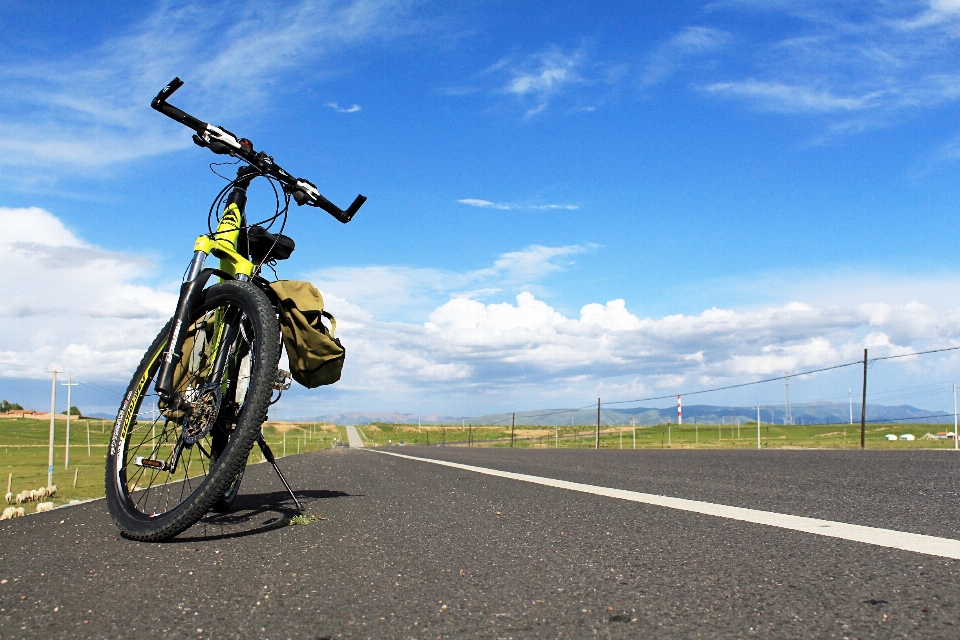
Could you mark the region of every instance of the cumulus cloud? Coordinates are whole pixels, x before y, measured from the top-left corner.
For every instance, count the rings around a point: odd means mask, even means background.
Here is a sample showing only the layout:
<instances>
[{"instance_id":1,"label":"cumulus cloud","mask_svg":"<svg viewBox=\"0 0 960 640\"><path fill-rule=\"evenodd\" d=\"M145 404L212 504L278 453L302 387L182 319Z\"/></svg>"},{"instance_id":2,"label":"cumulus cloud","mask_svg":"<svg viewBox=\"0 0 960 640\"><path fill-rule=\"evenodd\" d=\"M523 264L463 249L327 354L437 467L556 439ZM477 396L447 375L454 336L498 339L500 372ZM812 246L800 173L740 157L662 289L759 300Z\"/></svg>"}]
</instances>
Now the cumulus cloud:
<instances>
[{"instance_id":1,"label":"cumulus cloud","mask_svg":"<svg viewBox=\"0 0 960 640\"><path fill-rule=\"evenodd\" d=\"M928 346L960 345L960 310L936 312L920 304L892 305L858 305L824 308L799 302L742 310L712 308L697 314L647 318L631 313L622 299L584 305L578 317L567 317L526 290L509 302L486 303L470 297L454 297L433 310L424 323L355 322L342 334L353 346L353 371L345 375L342 391L370 394L388 388L390 393L462 393L467 389L514 396L519 388L529 404L532 397L543 403L548 396L561 400L565 389L603 386L615 393L661 393L708 384L727 383L856 361L866 346L873 357L914 353Z\"/></svg>"},{"instance_id":2,"label":"cumulus cloud","mask_svg":"<svg viewBox=\"0 0 960 640\"><path fill-rule=\"evenodd\" d=\"M13 209L0 207L0 228L5 229L0 239L0 311L0 374L10 376L45 377L44 369L56 368L90 380L123 380L130 376L150 341L172 313L176 303L175 287L159 289L138 283L140 279L149 274L150 264L141 258L103 250L78 238L50 213L38 208Z\"/></svg>"},{"instance_id":3,"label":"cumulus cloud","mask_svg":"<svg viewBox=\"0 0 960 640\"><path fill-rule=\"evenodd\" d=\"M872 357L909 354L935 347L960 346L960 301L942 294L960 289L954 279L918 284L919 280L887 278L875 284L846 278L839 287L815 279L792 290L793 302L753 304L736 308L710 308L697 313L649 317L636 313L624 298L583 304L578 314L564 313L536 292L536 284L561 275L574 258L592 247L577 245L554 247L536 245L503 254L486 267L466 272L387 266L330 269L306 276L321 288L329 309L339 318L338 333L349 350L343 381L324 393L361 408L409 405L413 398L490 398L486 407L567 405L601 389L606 398L634 397L750 380L858 360L867 347ZM90 381L118 382L128 379L146 347L175 308L176 284L161 288L142 283L152 266L141 258L102 249L77 237L48 211L33 209L0 209L0 297L4 302L0 310L0 376L45 377L44 370L54 367ZM917 376L945 374L958 364L948 356L915 360Z\"/></svg>"}]
</instances>

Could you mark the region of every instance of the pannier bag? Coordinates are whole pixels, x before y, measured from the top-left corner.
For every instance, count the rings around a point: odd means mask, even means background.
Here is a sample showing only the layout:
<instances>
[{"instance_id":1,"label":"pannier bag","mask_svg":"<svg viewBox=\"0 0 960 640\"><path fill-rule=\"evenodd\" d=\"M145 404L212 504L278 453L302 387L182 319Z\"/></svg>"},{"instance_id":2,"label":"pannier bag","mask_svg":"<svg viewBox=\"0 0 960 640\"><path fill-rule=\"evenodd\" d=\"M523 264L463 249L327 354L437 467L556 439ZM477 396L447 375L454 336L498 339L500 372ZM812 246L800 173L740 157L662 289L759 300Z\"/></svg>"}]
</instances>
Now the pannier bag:
<instances>
[{"instance_id":1,"label":"pannier bag","mask_svg":"<svg viewBox=\"0 0 960 640\"><path fill-rule=\"evenodd\" d=\"M340 379L346 351L334 334L336 325L334 317L323 309L323 297L310 282L282 280L270 284L271 289L280 300L280 325L292 376L296 382L308 388L313 388L334 383ZM321 322L324 317L331 323L329 329Z\"/></svg>"}]
</instances>

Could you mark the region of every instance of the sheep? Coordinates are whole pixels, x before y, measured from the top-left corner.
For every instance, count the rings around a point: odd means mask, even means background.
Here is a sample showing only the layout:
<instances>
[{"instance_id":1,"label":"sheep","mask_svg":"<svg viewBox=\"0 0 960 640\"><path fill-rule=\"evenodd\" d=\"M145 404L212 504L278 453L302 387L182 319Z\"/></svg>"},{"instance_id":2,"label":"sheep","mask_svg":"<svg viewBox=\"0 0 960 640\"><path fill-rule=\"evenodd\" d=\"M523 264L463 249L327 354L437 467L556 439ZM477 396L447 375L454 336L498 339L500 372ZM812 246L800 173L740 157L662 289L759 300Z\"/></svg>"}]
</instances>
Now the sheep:
<instances>
[{"instance_id":1,"label":"sheep","mask_svg":"<svg viewBox=\"0 0 960 640\"><path fill-rule=\"evenodd\" d=\"M58 491L58 488L56 484L48 486L47 485L46 490L47 496L52 498L56 496Z\"/></svg>"},{"instance_id":2,"label":"sheep","mask_svg":"<svg viewBox=\"0 0 960 640\"><path fill-rule=\"evenodd\" d=\"M15 500L16 504L19 505L28 500L27 495L26 497L25 492L21 492L16 495Z\"/></svg>"},{"instance_id":3,"label":"sheep","mask_svg":"<svg viewBox=\"0 0 960 640\"><path fill-rule=\"evenodd\" d=\"M36 512L39 513L50 511L53 509L54 503L52 502L39 502L36 508Z\"/></svg>"},{"instance_id":4,"label":"sheep","mask_svg":"<svg viewBox=\"0 0 960 640\"><path fill-rule=\"evenodd\" d=\"M48 494L47 489L44 487L40 487L37 491L37 499L39 500L43 500Z\"/></svg>"},{"instance_id":5,"label":"sheep","mask_svg":"<svg viewBox=\"0 0 960 640\"><path fill-rule=\"evenodd\" d=\"M16 517L16 507L6 507L0 515L0 520L4 520L11 519Z\"/></svg>"},{"instance_id":6,"label":"sheep","mask_svg":"<svg viewBox=\"0 0 960 640\"><path fill-rule=\"evenodd\" d=\"M14 498L12 492L8 491L5 495L5 500L8 505L12 503Z\"/></svg>"},{"instance_id":7,"label":"sheep","mask_svg":"<svg viewBox=\"0 0 960 640\"><path fill-rule=\"evenodd\" d=\"M38 501L39 499L38 495L36 490L28 490L30 491L26 492L28 497L27 500L30 501Z\"/></svg>"},{"instance_id":8,"label":"sheep","mask_svg":"<svg viewBox=\"0 0 960 640\"><path fill-rule=\"evenodd\" d=\"M15 517L21 517L25 516L26 513L24 508L22 507L17 507L16 509L16 513Z\"/></svg>"}]
</instances>

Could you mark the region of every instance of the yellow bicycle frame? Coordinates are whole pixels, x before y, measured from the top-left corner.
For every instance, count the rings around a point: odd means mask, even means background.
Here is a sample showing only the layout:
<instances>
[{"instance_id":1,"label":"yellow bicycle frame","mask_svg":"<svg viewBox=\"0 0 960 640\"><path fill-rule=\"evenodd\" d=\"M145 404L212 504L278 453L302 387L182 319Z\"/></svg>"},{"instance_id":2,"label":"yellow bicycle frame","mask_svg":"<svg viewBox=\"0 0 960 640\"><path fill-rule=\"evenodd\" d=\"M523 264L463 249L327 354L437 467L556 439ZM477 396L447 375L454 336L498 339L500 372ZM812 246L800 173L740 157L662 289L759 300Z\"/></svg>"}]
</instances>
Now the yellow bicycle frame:
<instances>
[{"instance_id":1,"label":"yellow bicycle frame","mask_svg":"<svg viewBox=\"0 0 960 640\"><path fill-rule=\"evenodd\" d=\"M254 266L249 260L237 252L237 246L241 223L241 212L236 203L227 206L222 216L217 229L212 238L208 235L199 236L195 241L194 251L201 251L206 254L211 254L220 259L220 270L235 278L239 275L251 278Z\"/></svg>"}]
</instances>

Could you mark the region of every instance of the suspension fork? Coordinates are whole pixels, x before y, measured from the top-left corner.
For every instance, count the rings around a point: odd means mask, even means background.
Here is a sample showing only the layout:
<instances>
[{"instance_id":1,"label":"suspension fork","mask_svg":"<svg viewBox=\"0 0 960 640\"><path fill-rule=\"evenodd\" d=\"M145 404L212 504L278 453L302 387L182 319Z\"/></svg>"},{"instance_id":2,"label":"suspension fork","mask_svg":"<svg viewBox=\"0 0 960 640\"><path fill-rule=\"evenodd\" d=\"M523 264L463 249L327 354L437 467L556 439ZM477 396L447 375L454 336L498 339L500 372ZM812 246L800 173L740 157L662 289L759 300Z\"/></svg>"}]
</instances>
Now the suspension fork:
<instances>
[{"instance_id":1,"label":"suspension fork","mask_svg":"<svg viewBox=\"0 0 960 640\"><path fill-rule=\"evenodd\" d=\"M176 369L183 356L184 329L195 304L211 275L248 281L252 273L253 266L246 257L248 250L245 228L245 218L246 190L252 180L260 173L251 167L240 167L234 188L228 196L225 209L216 232L211 236L199 236L195 244L194 253L185 281L181 286L180 294L166 350L162 356L155 389L160 397L161 406L170 406L175 400L174 380ZM220 259L220 269L205 269L204 265L207 255L212 254ZM222 373L222 366L217 370Z\"/></svg>"},{"instance_id":2,"label":"suspension fork","mask_svg":"<svg viewBox=\"0 0 960 640\"><path fill-rule=\"evenodd\" d=\"M169 404L172 398L176 367L182 358L182 348L185 337L183 333L184 326L189 320L189 314L198 295L203 289L214 271L203 268L207 253L201 250L196 250L188 271L187 279L181 286L180 294L166 350L161 359L160 369L155 387L161 401L161 406Z\"/></svg>"}]
</instances>

